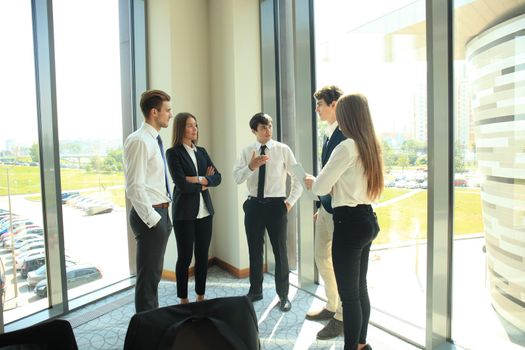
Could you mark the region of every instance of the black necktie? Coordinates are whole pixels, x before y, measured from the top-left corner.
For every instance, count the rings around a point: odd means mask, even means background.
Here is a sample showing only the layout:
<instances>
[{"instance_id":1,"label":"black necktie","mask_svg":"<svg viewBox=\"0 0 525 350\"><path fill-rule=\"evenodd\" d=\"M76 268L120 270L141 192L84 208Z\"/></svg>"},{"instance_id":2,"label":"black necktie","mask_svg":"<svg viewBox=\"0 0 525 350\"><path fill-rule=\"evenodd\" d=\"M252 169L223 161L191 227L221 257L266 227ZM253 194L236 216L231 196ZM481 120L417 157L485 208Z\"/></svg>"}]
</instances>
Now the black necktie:
<instances>
[{"instance_id":1,"label":"black necktie","mask_svg":"<svg viewBox=\"0 0 525 350\"><path fill-rule=\"evenodd\" d=\"M158 143L161 154L163 160L164 166L165 184L168 197L171 199L171 194L168 183L167 170L166 161L164 152L163 148L163 144L160 135L158 135L157 138Z\"/></svg>"},{"instance_id":2,"label":"black necktie","mask_svg":"<svg viewBox=\"0 0 525 350\"><path fill-rule=\"evenodd\" d=\"M264 164L259 167L258 181L257 196L258 199L263 199L264 197L264 193L265 173L265 164ZM260 155L264 155L265 153L266 145L261 145L260 154Z\"/></svg>"},{"instance_id":3,"label":"black necktie","mask_svg":"<svg viewBox=\"0 0 525 350\"><path fill-rule=\"evenodd\" d=\"M323 167L326 163L325 157L326 157L327 152L327 148L329 139L328 136L325 136L322 149L322 155L321 159L322 161L322 165Z\"/></svg>"}]
</instances>

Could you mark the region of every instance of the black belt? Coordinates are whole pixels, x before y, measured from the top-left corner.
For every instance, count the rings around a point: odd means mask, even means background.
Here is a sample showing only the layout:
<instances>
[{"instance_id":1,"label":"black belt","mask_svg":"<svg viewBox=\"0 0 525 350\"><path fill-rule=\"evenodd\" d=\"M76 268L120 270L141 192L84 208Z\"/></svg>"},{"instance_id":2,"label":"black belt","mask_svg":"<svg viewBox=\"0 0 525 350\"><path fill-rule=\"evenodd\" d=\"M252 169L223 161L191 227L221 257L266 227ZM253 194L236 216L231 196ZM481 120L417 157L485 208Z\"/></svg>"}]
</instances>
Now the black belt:
<instances>
[{"instance_id":1,"label":"black belt","mask_svg":"<svg viewBox=\"0 0 525 350\"><path fill-rule=\"evenodd\" d=\"M286 197L269 197L261 198L250 196L248 196L248 200L257 202L263 204L274 202L284 202L285 198Z\"/></svg>"},{"instance_id":2,"label":"black belt","mask_svg":"<svg viewBox=\"0 0 525 350\"><path fill-rule=\"evenodd\" d=\"M165 202L167 203L164 203L152 205L153 208L160 208L164 209L169 207L169 202Z\"/></svg>"}]
</instances>

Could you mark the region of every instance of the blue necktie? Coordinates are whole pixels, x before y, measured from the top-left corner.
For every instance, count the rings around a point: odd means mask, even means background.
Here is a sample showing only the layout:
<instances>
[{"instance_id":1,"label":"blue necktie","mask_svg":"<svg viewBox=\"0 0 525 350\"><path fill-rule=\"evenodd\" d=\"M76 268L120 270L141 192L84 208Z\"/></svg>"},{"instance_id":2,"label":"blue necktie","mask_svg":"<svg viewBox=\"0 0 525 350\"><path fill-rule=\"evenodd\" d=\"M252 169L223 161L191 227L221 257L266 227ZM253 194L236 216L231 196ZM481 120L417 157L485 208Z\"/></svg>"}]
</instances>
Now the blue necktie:
<instances>
[{"instance_id":1,"label":"blue necktie","mask_svg":"<svg viewBox=\"0 0 525 350\"><path fill-rule=\"evenodd\" d=\"M168 183L167 168L165 156L164 152L163 145L160 135L158 135L157 138L158 143L162 158L163 158L164 167L165 183L167 194L171 201L171 194Z\"/></svg>"}]
</instances>

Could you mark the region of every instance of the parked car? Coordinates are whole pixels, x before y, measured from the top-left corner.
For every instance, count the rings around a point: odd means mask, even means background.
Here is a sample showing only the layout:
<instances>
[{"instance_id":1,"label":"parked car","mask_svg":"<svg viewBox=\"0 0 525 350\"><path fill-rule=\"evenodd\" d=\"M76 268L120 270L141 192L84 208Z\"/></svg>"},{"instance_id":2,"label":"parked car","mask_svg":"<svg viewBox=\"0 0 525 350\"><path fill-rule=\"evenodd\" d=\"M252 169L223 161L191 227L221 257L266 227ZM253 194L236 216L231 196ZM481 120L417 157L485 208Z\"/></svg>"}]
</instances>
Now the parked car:
<instances>
[{"instance_id":1,"label":"parked car","mask_svg":"<svg viewBox=\"0 0 525 350\"><path fill-rule=\"evenodd\" d=\"M37 269L43 265L44 265L46 260L45 255L37 255L30 257L27 259L25 259L20 269L21 277L26 278L27 278L29 272L34 270Z\"/></svg>"},{"instance_id":2,"label":"parked car","mask_svg":"<svg viewBox=\"0 0 525 350\"><path fill-rule=\"evenodd\" d=\"M13 231L14 231L20 228L21 227L25 227L29 226L34 225L33 221L26 219L17 219L12 221ZM7 221L0 230L0 234L3 234L10 231L11 225L9 221Z\"/></svg>"},{"instance_id":3,"label":"parked car","mask_svg":"<svg viewBox=\"0 0 525 350\"><path fill-rule=\"evenodd\" d=\"M89 283L102 278L102 274L100 270L96 267L92 265L74 265L69 267L66 267L67 289L71 289L87 283ZM47 297L47 278L37 283L34 290L35 294L40 297Z\"/></svg>"},{"instance_id":4,"label":"parked car","mask_svg":"<svg viewBox=\"0 0 525 350\"><path fill-rule=\"evenodd\" d=\"M32 243L44 243L44 238L40 236L35 236L37 237L31 237L24 239L25 238L20 239L19 237L17 241L15 241L14 248L16 249L20 249L23 247Z\"/></svg>"},{"instance_id":5,"label":"parked car","mask_svg":"<svg viewBox=\"0 0 525 350\"><path fill-rule=\"evenodd\" d=\"M44 259L43 257L44 261L40 266L33 270L30 270L27 274L27 282L29 287L32 288L39 282L42 280L46 279L46 275L47 271L46 269L45 258ZM71 266L76 264L76 262L75 261L66 259L65 263L67 268ZM38 258L38 259L42 259L43 258Z\"/></svg>"},{"instance_id":6,"label":"parked car","mask_svg":"<svg viewBox=\"0 0 525 350\"><path fill-rule=\"evenodd\" d=\"M20 256L20 255L28 252L29 251L34 250L41 249L45 248L45 243L42 241L38 241L40 242L30 242L25 244L15 251L15 256Z\"/></svg>"},{"instance_id":7,"label":"parked car","mask_svg":"<svg viewBox=\"0 0 525 350\"><path fill-rule=\"evenodd\" d=\"M39 228L41 227L35 224L23 225L17 225L13 224L13 230L11 231L10 232L9 228L1 233L0 232L0 237L3 237L8 236L12 234L16 235L27 232L27 231L35 228Z\"/></svg>"},{"instance_id":8,"label":"parked car","mask_svg":"<svg viewBox=\"0 0 525 350\"><path fill-rule=\"evenodd\" d=\"M67 202L66 201L74 197L79 196L79 192L77 191L70 191L68 192L63 192L61 195L61 199L63 204Z\"/></svg>"},{"instance_id":9,"label":"parked car","mask_svg":"<svg viewBox=\"0 0 525 350\"><path fill-rule=\"evenodd\" d=\"M463 179L455 179L453 183L455 187L467 187L468 183L467 184L467 180Z\"/></svg>"},{"instance_id":10,"label":"parked car","mask_svg":"<svg viewBox=\"0 0 525 350\"><path fill-rule=\"evenodd\" d=\"M44 247L39 249L31 250L25 253L15 256L15 266L17 270L20 270L25 260L36 255L40 255L45 256L45 251Z\"/></svg>"},{"instance_id":11,"label":"parked car","mask_svg":"<svg viewBox=\"0 0 525 350\"><path fill-rule=\"evenodd\" d=\"M43 239L43 236L38 234L29 234L25 233L27 234L18 235L13 238L13 240L10 239L10 235L7 239L2 240L2 245L6 248L11 248L12 241L14 244L15 248L19 246L22 242L33 239L37 239L38 238Z\"/></svg>"},{"instance_id":12,"label":"parked car","mask_svg":"<svg viewBox=\"0 0 525 350\"><path fill-rule=\"evenodd\" d=\"M105 202L98 202L86 208L84 208L85 213L90 216L92 215L96 215L100 214L109 213L113 211L113 205L109 203Z\"/></svg>"},{"instance_id":13,"label":"parked car","mask_svg":"<svg viewBox=\"0 0 525 350\"><path fill-rule=\"evenodd\" d=\"M18 237L30 234L35 234L41 236L43 236L44 231L41 227L34 225L27 227L14 232L15 233L5 233L2 235L0 235L0 240L4 246L8 244L7 242L11 240L11 236L14 236L15 241Z\"/></svg>"}]
</instances>

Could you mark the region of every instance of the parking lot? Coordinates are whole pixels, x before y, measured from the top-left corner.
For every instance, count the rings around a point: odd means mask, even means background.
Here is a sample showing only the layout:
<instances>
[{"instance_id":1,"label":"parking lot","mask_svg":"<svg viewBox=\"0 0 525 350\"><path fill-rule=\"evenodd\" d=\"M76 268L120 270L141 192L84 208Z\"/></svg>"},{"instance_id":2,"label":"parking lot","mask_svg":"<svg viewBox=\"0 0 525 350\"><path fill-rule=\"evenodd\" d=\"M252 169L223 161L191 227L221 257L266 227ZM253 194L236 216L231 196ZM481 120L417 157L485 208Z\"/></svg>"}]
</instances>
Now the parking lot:
<instances>
[{"instance_id":1,"label":"parking lot","mask_svg":"<svg viewBox=\"0 0 525 350\"><path fill-rule=\"evenodd\" d=\"M126 229L125 209L114 206L111 212L89 215L83 210L77 207L64 204L63 208L65 247L66 255L77 264L89 264L97 267L102 272L102 279L81 286L70 290L69 298L112 283L129 276L127 228ZM12 253L10 249L0 247L0 258L4 266L5 274L5 289L4 318L5 322L9 322L18 318L23 314L47 307L47 299L38 297L28 285L26 278L22 277L19 270L14 276ZM12 213L31 220L36 225L42 227L42 209L40 201L30 200L31 195L21 195L19 196L11 196L11 208ZM9 206L7 197L0 197L0 209L8 210Z\"/></svg>"}]
</instances>

